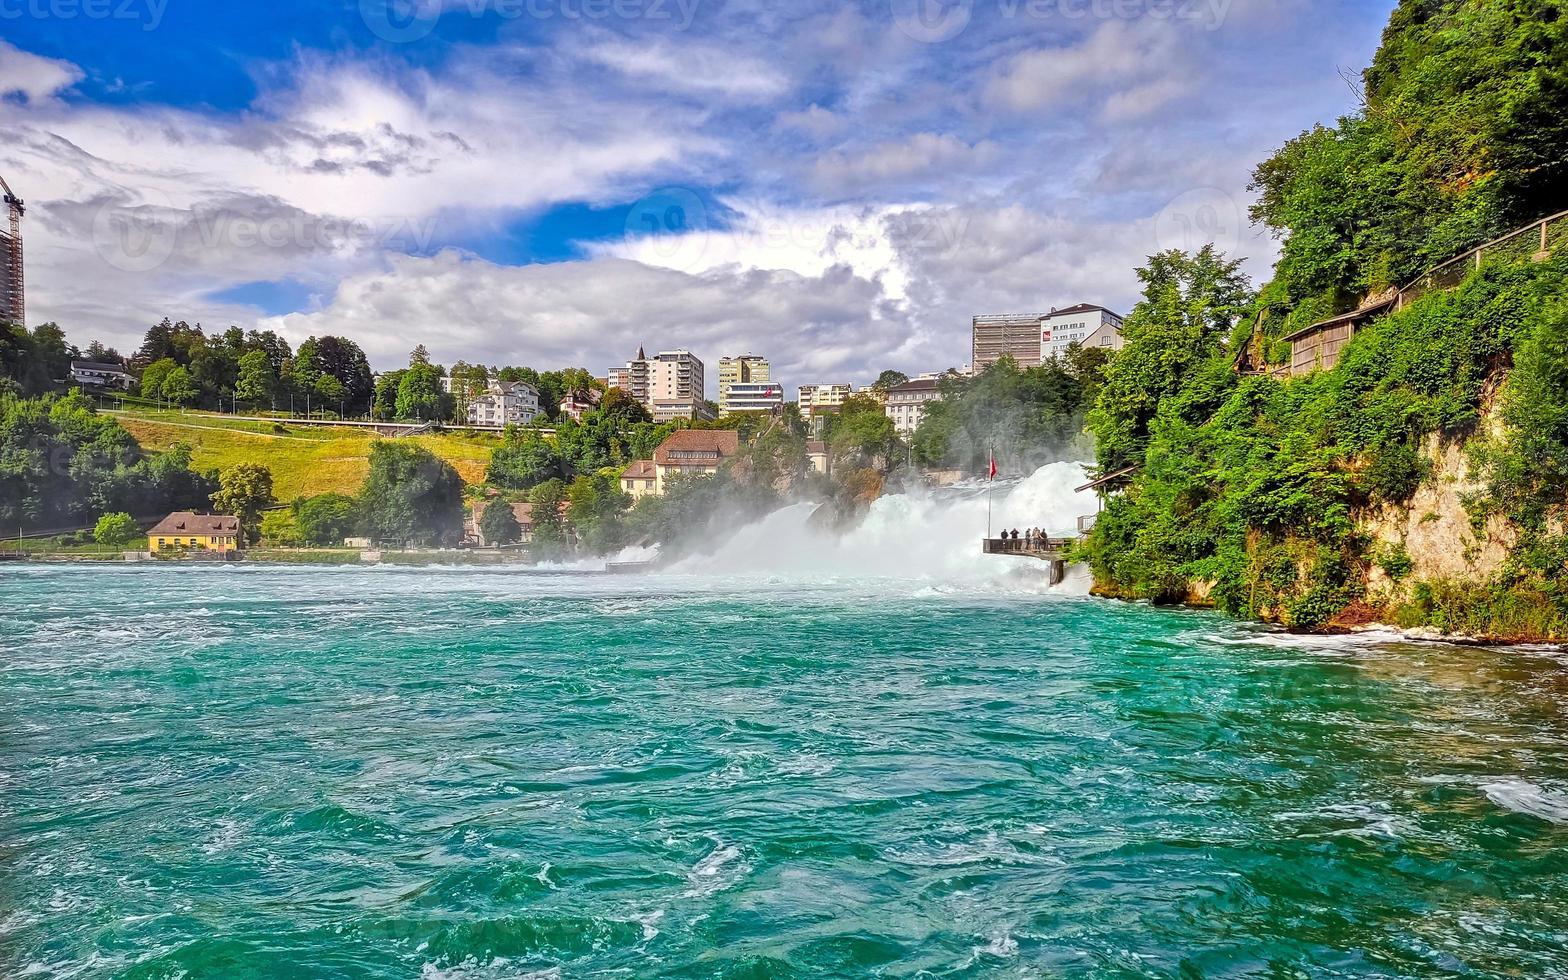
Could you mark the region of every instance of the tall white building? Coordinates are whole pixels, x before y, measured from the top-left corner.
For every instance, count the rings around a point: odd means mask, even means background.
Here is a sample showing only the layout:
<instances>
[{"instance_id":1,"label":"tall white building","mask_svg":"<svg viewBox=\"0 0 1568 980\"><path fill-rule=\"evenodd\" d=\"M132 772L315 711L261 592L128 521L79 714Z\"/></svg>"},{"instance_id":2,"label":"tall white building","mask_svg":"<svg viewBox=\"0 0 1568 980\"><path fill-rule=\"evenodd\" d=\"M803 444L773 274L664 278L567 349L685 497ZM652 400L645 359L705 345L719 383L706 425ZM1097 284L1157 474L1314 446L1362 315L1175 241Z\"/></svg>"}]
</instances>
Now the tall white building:
<instances>
[{"instance_id":1,"label":"tall white building","mask_svg":"<svg viewBox=\"0 0 1568 980\"><path fill-rule=\"evenodd\" d=\"M650 357L640 348L637 356L624 367L611 367L608 372L608 384L621 388L648 408L659 422L680 418L706 418L708 414L705 404L705 371L703 362L688 350L665 351Z\"/></svg>"},{"instance_id":2,"label":"tall white building","mask_svg":"<svg viewBox=\"0 0 1568 980\"><path fill-rule=\"evenodd\" d=\"M530 423L542 414L538 390L528 382L497 382L472 401L468 407L468 422L474 425L501 426L514 424L523 425Z\"/></svg>"},{"instance_id":3,"label":"tall white building","mask_svg":"<svg viewBox=\"0 0 1568 980\"><path fill-rule=\"evenodd\" d=\"M1071 344L1076 343L1083 347L1100 347L1118 351L1125 345L1121 331L1124 318L1104 308L1090 304L1081 304L1061 310L1054 310L1040 320L1040 356L1041 362L1063 355Z\"/></svg>"}]
</instances>

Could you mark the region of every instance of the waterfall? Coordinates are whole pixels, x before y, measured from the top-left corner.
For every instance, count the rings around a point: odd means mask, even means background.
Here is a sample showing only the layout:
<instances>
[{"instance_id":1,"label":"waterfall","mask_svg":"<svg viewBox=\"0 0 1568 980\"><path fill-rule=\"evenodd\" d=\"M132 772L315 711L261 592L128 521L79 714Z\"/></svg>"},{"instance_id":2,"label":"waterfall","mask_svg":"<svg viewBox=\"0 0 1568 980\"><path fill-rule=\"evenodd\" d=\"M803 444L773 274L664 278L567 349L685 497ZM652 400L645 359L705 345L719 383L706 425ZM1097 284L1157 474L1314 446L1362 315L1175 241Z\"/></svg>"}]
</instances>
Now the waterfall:
<instances>
[{"instance_id":1,"label":"waterfall","mask_svg":"<svg viewBox=\"0 0 1568 980\"><path fill-rule=\"evenodd\" d=\"M732 528L712 527L709 532L722 541L712 553L685 559L670 569L677 574L740 576L758 574L789 577L810 576L820 580L876 578L895 578L935 585L992 585L1038 591L1048 587L1049 565L1036 559L982 555L989 496L993 530L1040 527L1055 536L1076 534L1077 518L1095 511L1094 497L1073 492L1088 479L1081 463L1058 462L1044 466L1026 478L988 486L984 480L932 491L923 487L882 496L855 527L837 532L819 527L811 520L817 504L798 504L786 507L750 524ZM1077 569L1056 591L1081 594L1087 591L1087 578Z\"/></svg>"}]
</instances>

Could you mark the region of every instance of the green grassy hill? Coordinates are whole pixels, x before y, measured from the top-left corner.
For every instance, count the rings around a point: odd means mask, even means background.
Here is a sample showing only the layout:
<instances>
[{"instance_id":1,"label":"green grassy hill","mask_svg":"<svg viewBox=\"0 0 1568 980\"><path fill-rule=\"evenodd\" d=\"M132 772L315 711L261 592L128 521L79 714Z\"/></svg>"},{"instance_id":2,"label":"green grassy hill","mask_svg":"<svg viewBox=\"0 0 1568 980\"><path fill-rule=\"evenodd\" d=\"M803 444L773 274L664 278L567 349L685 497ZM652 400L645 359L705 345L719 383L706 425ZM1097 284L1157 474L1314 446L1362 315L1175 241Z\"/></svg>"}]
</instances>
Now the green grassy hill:
<instances>
[{"instance_id":1,"label":"green grassy hill","mask_svg":"<svg viewBox=\"0 0 1568 980\"><path fill-rule=\"evenodd\" d=\"M146 451L163 451L182 441L193 448L193 466L199 469L222 469L247 461L267 466L273 474L275 496L281 501L330 492L356 494L367 473L370 447L378 437L374 433L282 423L251 422L198 413L135 411L113 415ZM410 438L452 465L469 485L483 482L491 454L500 443L499 436L472 434L431 434Z\"/></svg>"}]
</instances>

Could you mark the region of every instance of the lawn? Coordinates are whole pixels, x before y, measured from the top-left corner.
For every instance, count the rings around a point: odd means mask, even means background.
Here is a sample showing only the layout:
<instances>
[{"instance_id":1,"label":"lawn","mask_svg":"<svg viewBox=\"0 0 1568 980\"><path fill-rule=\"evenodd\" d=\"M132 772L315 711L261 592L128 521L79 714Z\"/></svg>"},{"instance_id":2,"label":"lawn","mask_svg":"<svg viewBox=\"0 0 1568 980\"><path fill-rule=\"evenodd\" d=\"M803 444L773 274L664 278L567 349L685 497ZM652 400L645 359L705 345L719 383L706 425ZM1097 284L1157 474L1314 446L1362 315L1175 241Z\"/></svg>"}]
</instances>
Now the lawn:
<instances>
[{"instance_id":1,"label":"lawn","mask_svg":"<svg viewBox=\"0 0 1568 980\"><path fill-rule=\"evenodd\" d=\"M280 501L329 492L356 494L367 474L370 445L379 437L369 432L285 424L280 432L270 423L247 422L211 415L164 412L128 412L114 416L145 450L162 452L183 441L193 448L193 466L199 469L222 469L244 462L256 462L272 471L275 497ZM499 437L481 434L430 434L410 438L452 465L468 485L482 483L491 456Z\"/></svg>"}]
</instances>

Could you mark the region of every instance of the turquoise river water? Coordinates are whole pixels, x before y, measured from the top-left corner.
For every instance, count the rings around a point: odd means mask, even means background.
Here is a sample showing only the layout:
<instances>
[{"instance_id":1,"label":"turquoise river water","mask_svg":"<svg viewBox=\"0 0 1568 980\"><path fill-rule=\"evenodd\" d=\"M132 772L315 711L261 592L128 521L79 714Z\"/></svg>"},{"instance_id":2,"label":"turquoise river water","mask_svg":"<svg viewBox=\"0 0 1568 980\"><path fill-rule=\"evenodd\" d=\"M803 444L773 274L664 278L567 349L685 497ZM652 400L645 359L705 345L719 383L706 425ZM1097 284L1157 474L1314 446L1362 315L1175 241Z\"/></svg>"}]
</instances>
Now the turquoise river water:
<instances>
[{"instance_id":1,"label":"turquoise river water","mask_svg":"<svg viewBox=\"0 0 1568 980\"><path fill-rule=\"evenodd\" d=\"M1568 956L1568 665L1553 652L1285 637L1204 614L1108 603L1041 588L1033 572L946 586L898 577L748 573L636 577L469 569L30 567L0 569L0 974L7 977L296 978L1565 976Z\"/></svg>"}]
</instances>

